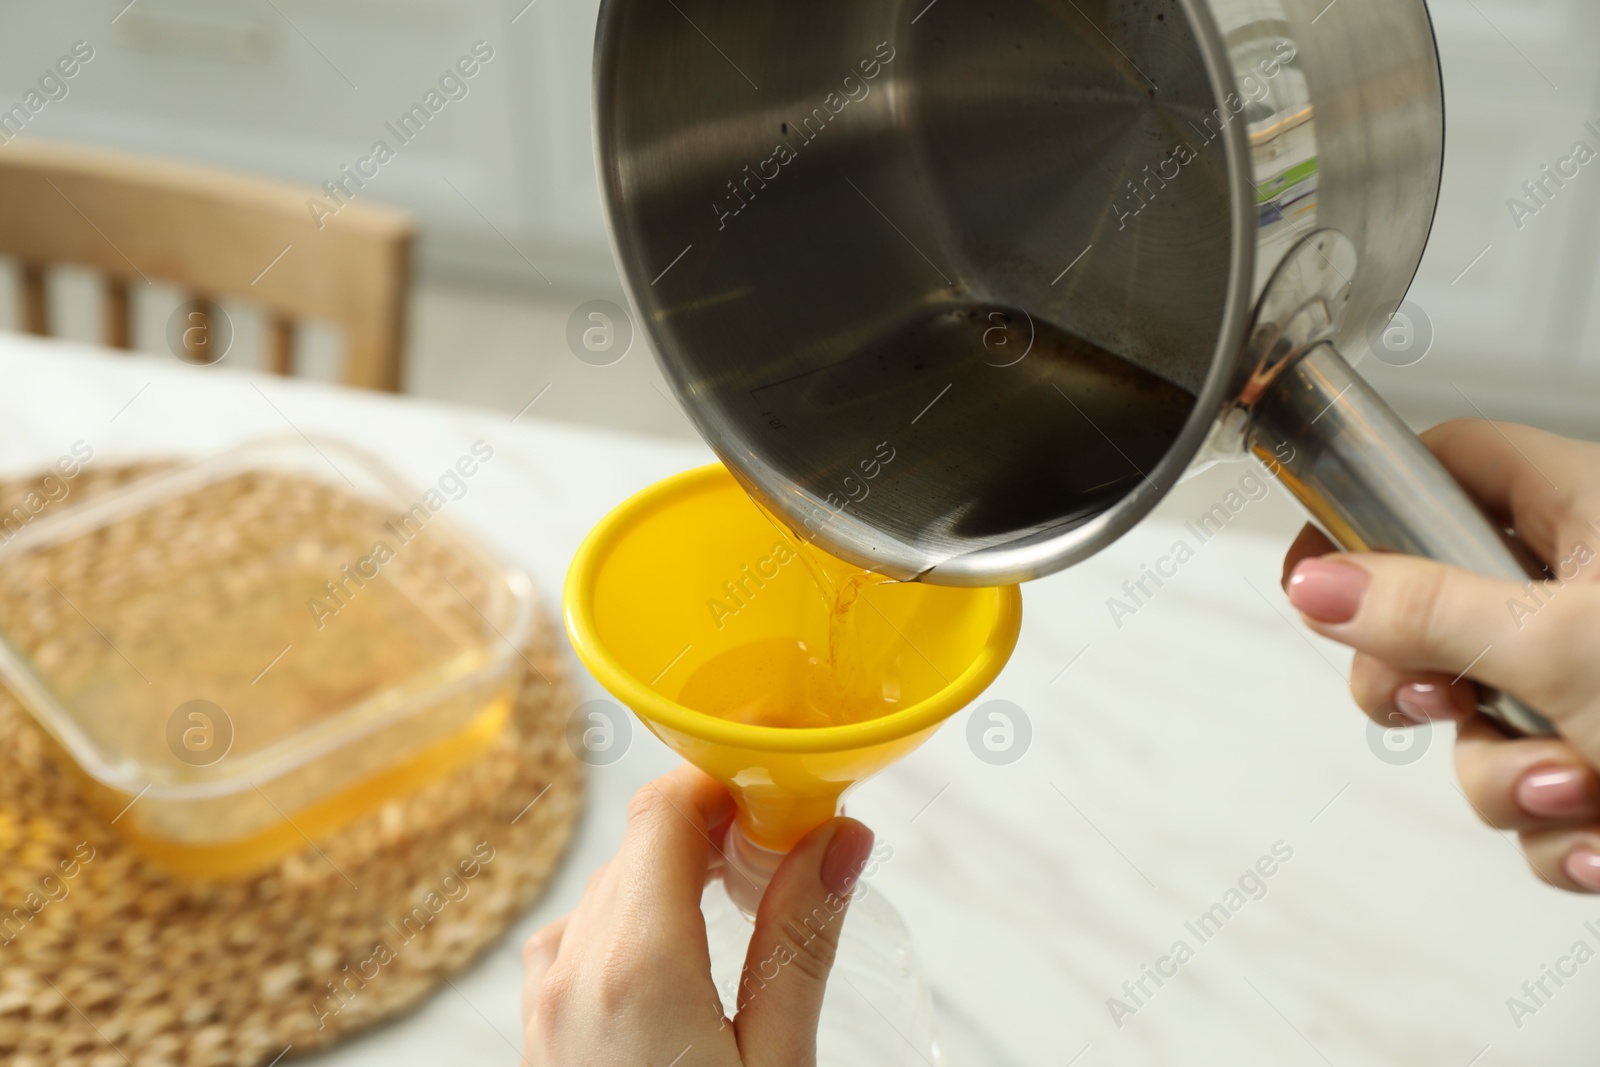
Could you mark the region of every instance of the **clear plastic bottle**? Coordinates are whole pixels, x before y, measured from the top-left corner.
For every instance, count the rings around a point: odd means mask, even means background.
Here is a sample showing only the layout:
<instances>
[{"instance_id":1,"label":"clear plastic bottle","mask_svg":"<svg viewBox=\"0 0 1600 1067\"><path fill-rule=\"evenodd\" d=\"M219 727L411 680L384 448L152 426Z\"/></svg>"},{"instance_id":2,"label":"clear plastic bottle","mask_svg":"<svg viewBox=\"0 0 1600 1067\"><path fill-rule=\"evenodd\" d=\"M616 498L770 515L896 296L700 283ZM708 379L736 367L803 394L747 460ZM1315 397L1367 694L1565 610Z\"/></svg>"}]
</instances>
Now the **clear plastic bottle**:
<instances>
[{"instance_id":1,"label":"clear plastic bottle","mask_svg":"<svg viewBox=\"0 0 1600 1067\"><path fill-rule=\"evenodd\" d=\"M818 1033L818 1067L945 1067L935 1032L932 996L904 920L867 877L855 886L840 935L838 951L825 993ZM752 843L735 822L727 838L723 876L708 883L702 898L713 976L725 1013L730 1016L738 1009L741 979L760 897L785 855ZM745 998L759 997L774 971L753 973L745 984Z\"/></svg>"}]
</instances>

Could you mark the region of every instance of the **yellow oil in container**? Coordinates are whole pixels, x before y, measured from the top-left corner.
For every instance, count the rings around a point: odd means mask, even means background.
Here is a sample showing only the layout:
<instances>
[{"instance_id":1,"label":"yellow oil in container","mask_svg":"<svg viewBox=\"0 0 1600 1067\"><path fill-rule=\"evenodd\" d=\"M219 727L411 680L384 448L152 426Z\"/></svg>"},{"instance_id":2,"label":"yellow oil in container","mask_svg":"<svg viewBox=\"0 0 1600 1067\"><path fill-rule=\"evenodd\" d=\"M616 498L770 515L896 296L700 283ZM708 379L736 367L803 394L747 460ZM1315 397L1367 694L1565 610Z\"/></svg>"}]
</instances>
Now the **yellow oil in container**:
<instances>
[{"instance_id":1,"label":"yellow oil in container","mask_svg":"<svg viewBox=\"0 0 1600 1067\"><path fill-rule=\"evenodd\" d=\"M218 879L250 875L480 757L502 735L522 673L515 641L532 612L525 589L425 509L410 513L371 485L350 493L340 483L250 463L266 459L243 452L207 467L181 468L144 480L76 524L46 528L0 569L0 634L26 660L39 688L32 705L60 759L113 828L148 858L183 877ZM349 475L364 477L360 459L345 458ZM333 461L312 452L312 469Z\"/></svg>"},{"instance_id":2,"label":"yellow oil in container","mask_svg":"<svg viewBox=\"0 0 1600 1067\"><path fill-rule=\"evenodd\" d=\"M483 755L493 745L509 718L512 704L508 696L496 699L464 729L444 737L397 764L371 774L337 792L296 811L292 818L280 813L260 829L235 839L191 844L164 828L162 833L146 833L138 821L128 819L120 834L143 855L175 875L194 879L225 880L254 874L375 810L390 801L403 797L436 779L457 770ZM124 800L89 783L91 797L108 817L117 818L113 807ZM259 800L279 811L269 796L257 794Z\"/></svg>"}]
</instances>

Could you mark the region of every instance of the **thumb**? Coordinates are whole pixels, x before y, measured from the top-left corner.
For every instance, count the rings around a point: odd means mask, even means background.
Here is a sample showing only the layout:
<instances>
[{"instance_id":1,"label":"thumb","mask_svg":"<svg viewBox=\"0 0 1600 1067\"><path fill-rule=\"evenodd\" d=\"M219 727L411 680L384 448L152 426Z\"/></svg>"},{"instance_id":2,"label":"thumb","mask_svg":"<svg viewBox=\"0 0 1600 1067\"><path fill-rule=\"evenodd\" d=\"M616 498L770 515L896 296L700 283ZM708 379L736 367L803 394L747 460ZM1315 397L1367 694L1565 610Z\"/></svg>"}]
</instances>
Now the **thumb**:
<instances>
[{"instance_id":1,"label":"thumb","mask_svg":"<svg viewBox=\"0 0 1600 1067\"><path fill-rule=\"evenodd\" d=\"M874 834L856 820L838 818L818 827L798 844L780 866L761 901L740 984L735 1026L742 1059L748 1067L786 1067L816 1063L816 1037L823 997L852 892L873 848Z\"/></svg>"}]
</instances>

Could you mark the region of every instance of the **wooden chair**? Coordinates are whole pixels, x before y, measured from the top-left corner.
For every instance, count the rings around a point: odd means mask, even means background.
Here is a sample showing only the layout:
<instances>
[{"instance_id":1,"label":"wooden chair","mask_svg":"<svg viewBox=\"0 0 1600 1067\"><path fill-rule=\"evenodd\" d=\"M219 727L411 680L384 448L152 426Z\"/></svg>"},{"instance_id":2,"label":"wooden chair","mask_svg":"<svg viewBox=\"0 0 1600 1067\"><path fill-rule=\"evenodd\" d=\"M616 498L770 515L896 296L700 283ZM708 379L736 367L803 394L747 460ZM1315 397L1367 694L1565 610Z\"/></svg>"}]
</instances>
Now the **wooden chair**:
<instances>
[{"instance_id":1,"label":"wooden chair","mask_svg":"<svg viewBox=\"0 0 1600 1067\"><path fill-rule=\"evenodd\" d=\"M328 320L342 328L345 345L343 380L349 385L399 391L413 226L403 213L346 199L342 207L324 192L180 163L23 138L0 147L0 253L20 260L22 323L28 333L49 334L46 267L58 263L90 267L104 276L103 339L110 346L128 349L132 332L130 286L159 280L179 285L201 301L201 325L206 323L212 300L231 297L259 305L267 312L266 363L274 373L291 374L296 322L305 319ZM319 222L307 204L314 197L324 205Z\"/></svg>"}]
</instances>

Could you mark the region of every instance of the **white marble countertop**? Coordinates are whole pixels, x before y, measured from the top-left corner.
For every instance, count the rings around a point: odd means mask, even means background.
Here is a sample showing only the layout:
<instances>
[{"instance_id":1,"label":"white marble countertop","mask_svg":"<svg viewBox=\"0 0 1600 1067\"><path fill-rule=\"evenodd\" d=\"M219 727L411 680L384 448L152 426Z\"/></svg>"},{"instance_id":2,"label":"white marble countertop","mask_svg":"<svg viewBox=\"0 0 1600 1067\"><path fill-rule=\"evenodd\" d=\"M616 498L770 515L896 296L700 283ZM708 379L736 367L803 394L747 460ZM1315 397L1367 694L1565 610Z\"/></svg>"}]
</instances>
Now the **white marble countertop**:
<instances>
[{"instance_id":1,"label":"white marble countertop","mask_svg":"<svg viewBox=\"0 0 1600 1067\"><path fill-rule=\"evenodd\" d=\"M1025 588L1024 628L1014 659L983 700L1006 700L1025 710L1033 736L1022 758L1001 767L981 761L968 745L964 712L914 755L859 789L849 807L895 849L877 880L913 927L937 993L941 1030L954 1064L1484 1067L1593 1065L1600 965L1582 970L1518 1026L1506 1002L1579 940L1600 949L1600 902L1559 893L1534 881L1508 838L1480 827L1454 784L1447 729L1397 755L1374 738L1344 692L1349 654L1308 634L1293 618L1276 583L1282 552L1300 520L1281 490L1246 504L1221 533L1202 544L1186 523L1225 499L1249 468L1222 465L1184 484L1150 522L1089 563ZM137 356L112 356L87 346L0 335L5 416L0 421L0 467L10 474L44 466L83 439L101 463L152 455L204 455L245 438L296 431L348 438L423 483L481 437L497 449L452 513L536 577L552 610L570 556L589 527L626 494L709 457L702 447L539 421L563 400L554 390L520 418ZM546 895L502 944L412 1014L315 1059L330 1066L517 1063L521 938L572 906L589 872L615 849L629 794L675 758L641 729L624 759L591 772L577 841ZM1184 539L1195 554L1132 614L1115 621L1106 602ZM1138 1002L1122 990L1183 940L1194 953L1160 988L1147 978ZM1246 888L1260 899L1228 893L1273 848L1292 857ZM1203 941L1187 928L1215 904L1237 906ZM1107 1000L1116 995L1135 1011L1114 1022Z\"/></svg>"}]
</instances>

